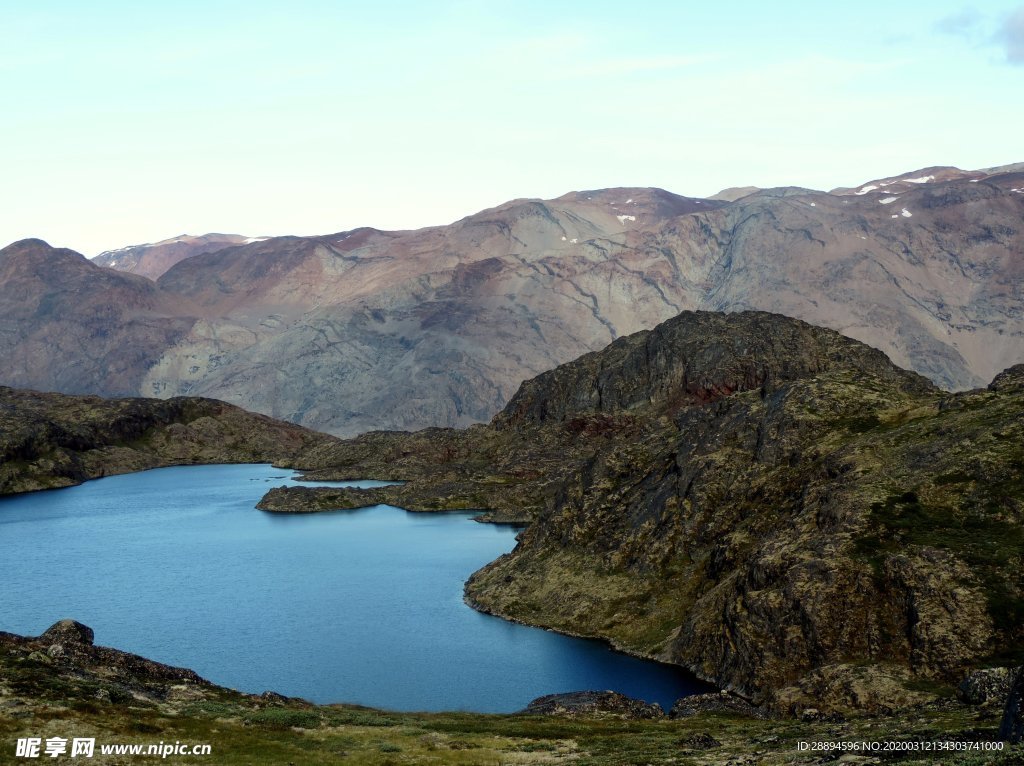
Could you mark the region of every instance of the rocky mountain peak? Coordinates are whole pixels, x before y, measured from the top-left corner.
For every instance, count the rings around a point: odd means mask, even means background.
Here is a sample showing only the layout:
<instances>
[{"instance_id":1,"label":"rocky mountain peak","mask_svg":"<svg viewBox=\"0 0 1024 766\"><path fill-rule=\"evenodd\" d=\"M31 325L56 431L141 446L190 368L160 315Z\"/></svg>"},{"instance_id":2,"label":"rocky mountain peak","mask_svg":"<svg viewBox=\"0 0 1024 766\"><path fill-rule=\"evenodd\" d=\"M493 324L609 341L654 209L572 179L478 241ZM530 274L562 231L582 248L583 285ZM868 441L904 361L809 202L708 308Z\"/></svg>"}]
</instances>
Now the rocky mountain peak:
<instances>
[{"instance_id":1,"label":"rocky mountain peak","mask_svg":"<svg viewBox=\"0 0 1024 766\"><path fill-rule=\"evenodd\" d=\"M726 314L698 311L685 311L655 328L618 339L601 352L591 353L524 383L493 423L500 426L557 421L588 413L611 414L649 406L674 408L688 404L705 403L739 392L815 375L838 368L877 376L901 390L925 392L935 388L925 378L894 366L882 352L831 331L777 314L753 311Z\"/></svg>"}]
</instances>

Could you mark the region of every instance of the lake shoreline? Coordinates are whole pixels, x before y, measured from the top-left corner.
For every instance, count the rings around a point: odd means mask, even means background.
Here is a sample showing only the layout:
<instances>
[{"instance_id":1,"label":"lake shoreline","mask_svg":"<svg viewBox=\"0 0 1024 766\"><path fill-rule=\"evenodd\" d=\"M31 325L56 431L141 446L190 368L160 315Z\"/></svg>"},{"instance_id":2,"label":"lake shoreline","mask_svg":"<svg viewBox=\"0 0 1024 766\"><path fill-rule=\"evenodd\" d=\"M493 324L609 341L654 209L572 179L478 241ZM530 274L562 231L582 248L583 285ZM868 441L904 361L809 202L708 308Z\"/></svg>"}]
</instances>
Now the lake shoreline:
<instances>
[{"instance_id":1,"label":"lake shoreline","mask_svg":"<svg viewBox=\"0 0 1024 766\"><path fill-rule=\"evenodd\" d=\"M404 709L509 712L546 693L604 688L668 706L680 697L706 690L694 676L681 668L612 649L609 645L485 615L462 599L468 577L515 546L516 526L467 522L479 516L479 508L447 512L413 512L393 506L352 513L296 514L253 513L253 506L269 485L282 482L281 468L264 463L173 467L91 481L62 493L20 495L0 500L0 525L10 521L0 548L0 573L12 586L0 597L5 629L27 635L43 627L36 622L75 613L118 647L171 664L187 666L222 685L254 691L267 687L327 704L337 701ZM178 614L190 614L187 633ZM33 543L45 537L52 546Z\"/></svg>"}]
</instances>

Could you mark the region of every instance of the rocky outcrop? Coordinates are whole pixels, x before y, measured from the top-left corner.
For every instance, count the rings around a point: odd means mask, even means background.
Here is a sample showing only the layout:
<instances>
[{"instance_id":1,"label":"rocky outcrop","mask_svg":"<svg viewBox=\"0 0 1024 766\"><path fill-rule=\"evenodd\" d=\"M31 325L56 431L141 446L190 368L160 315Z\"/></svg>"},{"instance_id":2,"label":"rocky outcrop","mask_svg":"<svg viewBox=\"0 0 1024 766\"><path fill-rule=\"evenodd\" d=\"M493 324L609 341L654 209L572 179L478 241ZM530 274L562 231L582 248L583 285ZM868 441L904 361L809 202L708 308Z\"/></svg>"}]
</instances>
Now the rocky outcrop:
<instances>
[{"instance_id":1,"label":"rocky outcrop","mask_svg":"<svg viewBox=\"0 0 1024 766\"><path fill-rule=\"evenodd\" d=\"M646 702L612 691L579 691L575 692L546 695L532 700L521 713L528 715L554 715L570 718L582 716L593 717L609 717L627 719L651 719L664 717L664 712L659 704Z\"/></svg>"},{"instance_id":2,"label":"rocky outcrop","mask_svg":"<svg viewBox=\"0 0 1024 766\"><path fill-rule=\"evenodd\" d=\"M70 619L65 619L57 622L40 635L38 640L42 642L83 644L91 647L94 643L94 631L86 625Z\"/></svg>"},{"instance_id":3,"label":"rocky outcrop","mask_svg":"<svg viewBox=\"0 0 1024 766\"><path fill-rule=\"evenodd\" d=\"M0 387L0 494L70 486L92 478L164 466L209 463L259 462L316 467L315 451L336 441L331 437L245 411L215 400L182 397L169 400L145 399L113 399L45 393Z\"/></svg>"},{"instance_id":4,"label":"rocky outcrop","mask_svg":"<svg viewBox=\"0 0 1024 766\"><path fill-rule=\"evenodd\" d=\"M748 701L726 691L722 692L691 695L677 700L668 714L670 718L688 718L707 713L743 716L754 718L767 718L766 712L753 705Z\"/></svg>"},{"instance_id":5,"label":"rocky outcrop","mask_svg":"<svg viewBox=\"0 0 1024 766\"><path fill-rule=\"evenodd\" d=\"M124 702L134 699L164 699L171 693L182 692L173 688L182 685L216 690L214 686L191 670L170 666L114 649L94 645L92 628L66 618L56 623L37 637L22 637L0 631L0 647L11 654L24 656L28 660L45 665L54 666L55 672L72 675L81 681L98 685L99 698Z\"/></svg>"},{"instance_id":6,"label":"rocky outcrop","mask_svg":"<svg viewBox=\"0 0 1024 766\"><path fill-rule=\"evenodd\" d=\"M468 602L484 611L578 635L601 636L620 648L683 666L729 691L776 712L830 716L889 710L922 703L958 683L968 670L1024 648L1024 574L1016 563L1024 546L1024 492L1019 467L1024 465L1024 389L1011 369L988 388L950 396L856 341L785 317L756 312L721 315L686 312L652 331L636 334L527 382L490 424L460 431L370 434L326 450L317 478L350 478L370 470L375 478L406 480L400 491L422 504L446 507L445 478L464 474L470 486L517 497L532 519L514 550L473 575L465 588ZM286 489L298 507L330 492L310 489L306 498Z\"/></svg>"}]
</instances>

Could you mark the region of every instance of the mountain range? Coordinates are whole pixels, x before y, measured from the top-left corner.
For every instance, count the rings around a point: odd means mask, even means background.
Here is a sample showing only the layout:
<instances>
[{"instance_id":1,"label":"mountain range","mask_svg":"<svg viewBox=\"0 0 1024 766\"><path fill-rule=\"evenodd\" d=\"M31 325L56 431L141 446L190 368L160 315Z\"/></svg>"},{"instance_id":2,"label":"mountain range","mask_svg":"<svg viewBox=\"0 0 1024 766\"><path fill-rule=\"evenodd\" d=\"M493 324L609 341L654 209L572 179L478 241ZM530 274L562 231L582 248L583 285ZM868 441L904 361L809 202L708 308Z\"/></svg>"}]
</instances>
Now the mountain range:
<instances>
[{"instance_id":1,"label":"mountain range","mask_svg":"<svg viewBox=\"0 0 1024 766\"><path fill-rule=\"evenodd\" d=\"M929 168L826 192L800 188L734 189L706 199L679 196L659 189L629 188L574 192L553 200L517 199L446 225L405 232L361 228L324 236L246 237L239 235L186 236L101 254L95 261L37 240L22 240L0 251L0 385L104 396L207 396L342 436L375 429L463 426L487 420L505 404L522 381L630 333L650 328L684 310L768 310L835 329L884 351L896 362L951 390L977 387L1024 356L1024 168L1018 165L981 171Z\"/></svg>"}]
</instances>

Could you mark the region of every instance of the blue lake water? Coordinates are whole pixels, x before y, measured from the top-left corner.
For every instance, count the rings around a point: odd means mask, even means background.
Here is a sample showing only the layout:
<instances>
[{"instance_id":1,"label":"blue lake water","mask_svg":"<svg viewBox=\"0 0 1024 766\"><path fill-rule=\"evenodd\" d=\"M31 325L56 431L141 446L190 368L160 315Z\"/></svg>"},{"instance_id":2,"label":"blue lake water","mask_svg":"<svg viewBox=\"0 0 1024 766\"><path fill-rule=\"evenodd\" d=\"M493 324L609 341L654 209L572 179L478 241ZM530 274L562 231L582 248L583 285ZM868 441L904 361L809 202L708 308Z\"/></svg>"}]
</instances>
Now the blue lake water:
<instances>
[{"instance_id":1,"label":"blue lake water","mask_svg":"<svg viewBox=\"0 0 1024 766\"><path fill-rule=\"evenodd\" d=\"M388 506L308 515L275 515L253 509L269 487L295 483L290 472L264 465L220 465L167 468L96 480L77 487L0 499L0 630L35 636L60 618L72 617L94 628L97 642L193 670L216 683L254 693L270 690L319 702L349 702L400 710L514 711L541 694L586 689L611 689L669 706L679 696L707 689L680 670L614 653L598 642L576 639L482 615L462 603L463 583L473 571L515 546L514 529L471 521L469 513L415 514Z\"/></svg>"}]
</instances>

